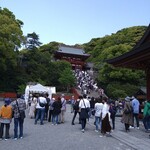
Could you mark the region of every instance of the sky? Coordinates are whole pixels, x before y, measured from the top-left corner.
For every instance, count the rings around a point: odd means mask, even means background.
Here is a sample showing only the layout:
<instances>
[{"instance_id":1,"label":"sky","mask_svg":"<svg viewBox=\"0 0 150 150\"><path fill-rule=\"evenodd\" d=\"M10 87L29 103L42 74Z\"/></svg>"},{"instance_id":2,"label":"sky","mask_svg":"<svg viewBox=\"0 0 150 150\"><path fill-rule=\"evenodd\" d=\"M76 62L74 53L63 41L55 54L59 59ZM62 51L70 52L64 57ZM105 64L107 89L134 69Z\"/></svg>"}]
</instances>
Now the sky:
<instances>
[{"instance_id":1,"label":"sky","mask_svg":"<svg viewBox=\"0 0 150 150\"><path fill-rule=\"evenodd\" d=\"M54 41L63 43L67 45L83 44L89 42L93 38L100 38L106 35L110 35L124 28L135 26L148 26L150 22L150 0L0 0L0 8L8 8L15 15L16 19L22 20L24 24L22 28L24 35L34 32L39 35L39 41L43 43L43 44L47 44Z\"/></svg>"}]
</instances>

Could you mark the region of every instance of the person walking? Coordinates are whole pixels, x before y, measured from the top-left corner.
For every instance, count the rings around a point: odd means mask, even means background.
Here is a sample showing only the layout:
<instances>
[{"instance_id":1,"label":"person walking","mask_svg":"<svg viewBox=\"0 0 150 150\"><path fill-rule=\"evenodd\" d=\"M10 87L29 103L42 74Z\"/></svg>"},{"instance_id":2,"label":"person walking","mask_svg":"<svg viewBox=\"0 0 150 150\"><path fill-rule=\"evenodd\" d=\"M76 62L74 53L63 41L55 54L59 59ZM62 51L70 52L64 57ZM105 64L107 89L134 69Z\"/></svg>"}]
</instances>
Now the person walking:
<instances>
[{"instance_id":1,"label":"person walking","mask_svg":"<svg viewBox=\"0 0 150 150\"><path fill-rule=\"evenodd\" d=\"M102 119L101 132L102 135L99 136L101 137L105 136L108 131L110 135L111 128L110 121L110 114L109 110L110 106L109 106L107 97L103 97L103 101L104 105L103 103L102 115Z\"/></svg>"},{"instance_id":2,"label":"person walking","mask_svg":"<svg viewBox=\"0 0 150 150\"><path fill-rule=\"evenodd\" d=\"M74 109L75 108L73 108L76 100L75 99L73 95L70 100L71 112L72 114Z\"/></svg>"},{"instance_id":3,"label":"person walking","mask_svg":"<svg viewBox=\"0 0 150 150\"><path fill-rule=\"evenodd\" d=\"M53 99L50 99L49 107L49 111L48 122L51 122L52 118L53 110L53 106L52 106L55 100L55 98L51 98Z\"/></svg>"},{"instance_id":4,"label":"person walking","mask_svg":"<svg viewBox=\"0 0 150 150\"><path fill-rule=\"evenodd\" d=\"M5 139L6 141L9 137L9 134L10 124L12 120L12 107L10 105L11 102L10 99L5 99L4 104L5 105L1 106L0 111L0 124L1 122L0 127L0 140L4 139L3 138L4 128L5 125Z\"/></svg>"},{"instance_id":5,"label":"person walking","mask_svg":"<svg viewBox=\"0 0 150 150\"><path fill-rule=\"evenodd\" d=\"M129 126L133 126L133 119L132 106L130 101L130 97L127 96L125 99L124 107L123 111L123 115L122 116L121 122L124 123L125 127L125 131L128 132L130 131Z\"/></svg>"},{"instance_id":6,"label":"person walking","mask_svg":"<svg viewBox=\"0 0 150 150\"><path fill-rule=\"evenodd\" d=\"M81 96L81 99L79 103L79 109L80 113L81 125L82 130L80 130L84 133L86 125L86 119L89 118L88 113L88 111L86 110L90 109L90 103L87 99L85 94L84 93L83 98Z\"/></svg>"},{"instance_id":7,"label":"person walking","mask_svg":"<svg viewBox=\"0 0 150 150\"><path fill-rule=\"evenodd\" d=\"M144 127L147 133L148 131L149 133L150 127L150 100L147 100L147 101L144 106L143 117L143 121Z\"/></svg>"},{"instance_id":8,"label":"person walking","mask_svg":"<svg viewBox=\"0 0 150 150\"><path fill-rule=\"evenodd\" d=\"M62 94L61 101L62 106L60 116L60 123L64 123L65 122L65 118L66 106L66 100L64 96L64 94Z\"/></svg>"},{"instance_id":9,"label":"person walking","mask_svg":"<svg viewBox=\"0 0 150 150\"><path fill-rule=\"evenodd\" d=\"M19 94L17 94L17 99L11 103L13 112L14 112L14 140L17 140L18 138L22 139L23 137L23 126L24 122L25 114L26 105L25 100L24 100L20 98L22 96ZM19 137L18 134L18 128L19 130Z\"/></svg>"},{"instance_id":10,"label":"person walking","mask_svg":"<svg viewBox=\"0 0 150 150\"><path fill-rule=\"evenodd\" d=\"M76 125L74 123L74 121L78 112L79 116L79 125L81 123L80 118L79 105L80 100L82 97L83 96L79 96L77 100L75 100L73 109L74 111L74 113L72 121L72 125Z\"/></svg>"},{"instance_id":11,"label":"person walking","mask_svg":"<svg viewBox=\"0 0 150 150\"><path fill-rule=\"evenodd\" d=\"M45 109L45 120L48 120L48 114L49 110L50 100L48 93L46 93L45 96L46 100Z\"/></svg>"},{"instance_id":12,"label":"person walking","mask_svg":"<svg viewBox=\"0 0 150 150\"><path fill-rule=\"evenodd\" d=\"M101 122L102 112L103 106L102 99L98 98L100 99L97 99L97 102L96 102L94 107L95 111L95 125L96 127L95 132L98 132L98 130L101 130Z\"/></svg>"},{"instance_id":13,"label":"person walking","mask_svg":"<svg viewBox=\"0 0 150 150\"><path fill-rule=\"evenodd\" d=\"M44 94L40 94L40 97L38 97L36 108L36 112L35 123L34 124L36 125L38 120L40 119L40 125L43 125L43 123L45 112L45 106L47 102L45 96L44 98L45 95Z\"/></svg>"},{"instance_id":14,"label":"person walking","mask_svg":"<svg viewBox=\"0 0 150 150\"><path fill-rule=\"evenodd\" d=\"M133 96L132 97L132 101L131 104L132 102L133 114L133 126L135 129L134 122L134 118L136 121L136 128L139 129L139 108L140 104L137 98Z\"/></svg>"},{"instance_id":15,"label":"person walking","mask_svg":"<svg viewBox=\"0 0 150 150\"><path fill-rule=\"evenodd\" d=\"M53 109L52 118L52 125L58 125L59 121L58 119L60 118L58 118L61 112L62 105L61 100L61 98L59 97L56 99L55 100L52 105Z\"/></svg>"},{"instance_id":16,"label":"person walking","mask_svg":"<svg viewBox=\"0 0 150 150\"><path fill-rule=\"evenodd\" d=\"M115 102L113 100L111 103L110 101L110 106L109 110L110 114L110 117L112 121L112 128L114 131L115 127L115 120L117 109L115 105Z\"/></svg>"}]
</instances>

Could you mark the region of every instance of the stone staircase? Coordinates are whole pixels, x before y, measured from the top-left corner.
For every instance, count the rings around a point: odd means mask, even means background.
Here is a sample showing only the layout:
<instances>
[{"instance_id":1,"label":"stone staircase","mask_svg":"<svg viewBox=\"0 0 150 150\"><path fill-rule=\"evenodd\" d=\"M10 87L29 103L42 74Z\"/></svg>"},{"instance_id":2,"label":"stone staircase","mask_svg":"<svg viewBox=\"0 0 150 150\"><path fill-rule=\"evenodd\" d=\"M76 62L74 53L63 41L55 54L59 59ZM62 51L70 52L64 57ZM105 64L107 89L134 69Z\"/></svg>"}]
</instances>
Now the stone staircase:
<instances>
[{"instance_id":1,"label":"stone staircase","mask_svg":"<svg viewBox=\"0 0 150 150\"><path fill-rule=\"evenodd\" d=\"M91 91L91 93L87 95L90 97L99 98L100 97L98 92L94 91ZM79 96L80 95L84 95L82 94L80 89L75 88L75 89ZM104 93L102 97L106 97L108 96Z\"/></svg>"}]
</instances>

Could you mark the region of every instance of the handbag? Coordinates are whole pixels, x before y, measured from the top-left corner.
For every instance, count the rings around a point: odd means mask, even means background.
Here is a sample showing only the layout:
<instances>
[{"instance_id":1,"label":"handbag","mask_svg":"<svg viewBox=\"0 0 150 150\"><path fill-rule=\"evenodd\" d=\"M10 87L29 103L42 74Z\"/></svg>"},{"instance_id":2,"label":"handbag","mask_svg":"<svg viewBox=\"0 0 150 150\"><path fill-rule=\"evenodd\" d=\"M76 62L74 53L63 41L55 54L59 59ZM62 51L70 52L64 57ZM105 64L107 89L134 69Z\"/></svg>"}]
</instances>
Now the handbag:
<instances>
[{"instance_id":1,"label":"handbag","mask_svg":"<svg viewBox=\"0 0 150 150\"><path fill-rule=\"evenodd\" d=\"M84 107L85 105L85 110L89 118L89 116L90 108L88 106L87 108L83 99Z\"/></svg>"}]
</instances>

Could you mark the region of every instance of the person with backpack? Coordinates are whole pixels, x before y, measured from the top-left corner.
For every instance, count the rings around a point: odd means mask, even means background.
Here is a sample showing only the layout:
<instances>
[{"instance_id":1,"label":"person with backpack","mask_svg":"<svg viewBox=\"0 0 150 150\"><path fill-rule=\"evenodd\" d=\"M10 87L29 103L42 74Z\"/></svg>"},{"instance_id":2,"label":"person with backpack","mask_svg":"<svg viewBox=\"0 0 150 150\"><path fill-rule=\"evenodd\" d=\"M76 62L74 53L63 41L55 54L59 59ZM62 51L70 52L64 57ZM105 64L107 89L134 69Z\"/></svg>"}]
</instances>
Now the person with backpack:
<instances>
[{"instance_id":1,"label":"person with backpack","mask_svg":"<svg viewBox=\"0 0 150 150\"><path fill-rule=\"evenodd\" d=\"M26 105L25 100L21 99L21 95L19 94L17 94L17 99L15 100L11 103L13 112L14 112L14 140L17 140L18 138L22 139L23 137L23 126L24 122L25 114ZM19 136L18 133L18 129L19 131Z\"/></svg>"},{"instance_id":2,"label":"person with backpack","mask_svg":"<svg viewBox=\"0 0 150 150\"><path fill-rule=\"evenodd\" d=\"M123 112L123 113L122 117L121 122L124 123L126 133L127 132L131 131L130 130L129 127L132 126L133 126L133 113L132 109L133 111L132 105L130 99L131 98L127 96L125 99L124 107Z\"/></svg>"},{"instance_id":3,"label":"person with backpack","mask_svg":"<svg viewBox=\"0 0 150 150\"><path fill-rule=\"evenodd\" d=\"M36 108L36 112L35 123L34 124L36 125L38 120L40 119L40 125L43 125L43 123L45 112L45 106L47 102L45 96L44 98L45 95L44 94L40 94L40 96L38 98Z\"/></svg>"},{"instance_id":4,"label":"person with backpack","mask_svg":"<svg viewBox=\"0 0 150 150\"><path fill-rule=\"evenodd\" d=\"M81 123L80 118L79 105L79 101L80 103L81 96L79 96L79 98L77 100L76 99L73 107L74 113L72 121L72 125L76 125L74 123L74 121L78 112L79 116L79 125Z\"/></svg>"}]
</instances>

